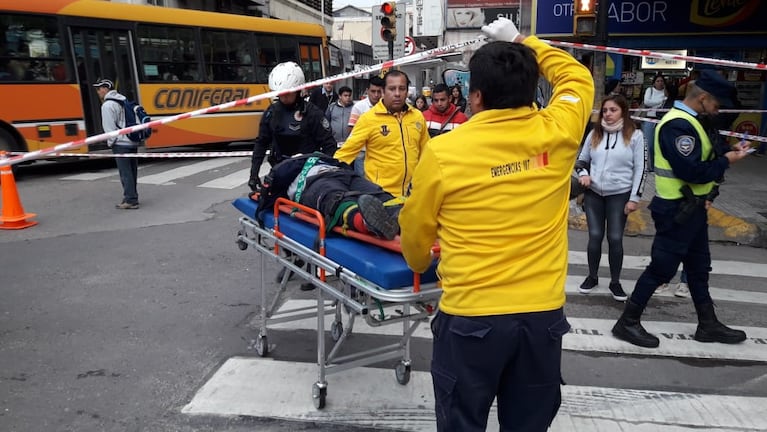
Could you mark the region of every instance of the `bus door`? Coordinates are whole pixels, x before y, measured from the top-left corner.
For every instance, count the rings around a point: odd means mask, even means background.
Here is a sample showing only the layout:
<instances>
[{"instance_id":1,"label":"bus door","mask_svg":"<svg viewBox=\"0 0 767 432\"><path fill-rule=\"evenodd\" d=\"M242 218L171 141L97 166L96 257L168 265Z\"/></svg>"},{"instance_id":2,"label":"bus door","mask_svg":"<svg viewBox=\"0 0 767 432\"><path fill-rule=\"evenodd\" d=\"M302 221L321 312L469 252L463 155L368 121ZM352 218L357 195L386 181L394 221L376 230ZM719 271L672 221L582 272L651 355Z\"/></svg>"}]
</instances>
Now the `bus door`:
<instances>
[{"instance_id":1,"label":"bus door","mask_svg":"<svg viewBox=\"0 0 767 432\"><path fill-rule=\"evenodd\" d=\"M138 84L136 72L134 49L132 42L131 30L126 29L76 27L72 26L70 32L76 65L75 69L80 87L87 133L91 136L103 132L101 121L101 102L95 88L91 85L100 78L104 78L112 80L118 92L132 100L138 100ZM107 148L106 141L90 145L90 150L103 149Z\"/></svg>"}]
</instances>

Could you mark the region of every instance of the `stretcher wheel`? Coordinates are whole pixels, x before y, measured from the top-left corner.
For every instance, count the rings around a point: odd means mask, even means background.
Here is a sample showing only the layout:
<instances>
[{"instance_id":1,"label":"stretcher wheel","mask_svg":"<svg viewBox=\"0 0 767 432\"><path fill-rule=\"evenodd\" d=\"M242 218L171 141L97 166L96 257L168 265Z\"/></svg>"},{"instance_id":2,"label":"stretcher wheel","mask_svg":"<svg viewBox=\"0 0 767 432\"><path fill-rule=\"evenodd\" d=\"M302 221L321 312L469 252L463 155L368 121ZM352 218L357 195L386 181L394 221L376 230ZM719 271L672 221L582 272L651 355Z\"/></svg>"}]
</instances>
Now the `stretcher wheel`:
<instances>
[{"instance_id":1,"label":"stretcher wheel","mask_svg":"<svg viewBox=\"0 0 767 432\"><path fill-rule=\"evenodd\" d=\"M243 251L247 249L248 248L248 244L244 241L238 238L238 240L236 240L237 247L241 250ZM237 236L238 234L238 237L243 235L244 234L243 231L238 231Z\"/></svg>"},{"instance_id":2,"label":"stretcher wheel","mask_svg":"<svg viewBox=\"0 0 767 432\"><path fill-rule=\"evenodd\" d=\"M400 362L395 368L395 375L398 383L402 385L408 384L410 380L411 370L411 366L408 364L403 363L405 362Z\"/></svg>"},{"instance_id":3,"label":"stretcher wheel","mask_svg":"<svg viewBox=\"0 0 767 432\"><path fill-rule=\"evenodd\" d=\"M256 340L255 348L257 353L260 357L264 357L268 356L269 351L268 342L267 336L263 335L259 335L259 336Z\"/></svg>"},{"instance_id":4,"label":"stretcher wheel","mask_svg":"<svg viewBox=\"0 0 767 432\"><path fill-rule=\"evenodd\" d=\"M334 321L331 326L331 335L333 340L337 342L341 337L344 331L342 322L340 321Z\"/></svg>"},{"instance_id":5,"label":"stretcher wheel","mask_svg":"<svg viewBox=\"0 0 767 432\"><path fill-rule=\"evenodd\" d=\"M313 403L316 409L323 409L326 403L327 387L323 386L321 387L318 383L314 383L312 387L312 395Z\"/></svg>"}]
</instances>

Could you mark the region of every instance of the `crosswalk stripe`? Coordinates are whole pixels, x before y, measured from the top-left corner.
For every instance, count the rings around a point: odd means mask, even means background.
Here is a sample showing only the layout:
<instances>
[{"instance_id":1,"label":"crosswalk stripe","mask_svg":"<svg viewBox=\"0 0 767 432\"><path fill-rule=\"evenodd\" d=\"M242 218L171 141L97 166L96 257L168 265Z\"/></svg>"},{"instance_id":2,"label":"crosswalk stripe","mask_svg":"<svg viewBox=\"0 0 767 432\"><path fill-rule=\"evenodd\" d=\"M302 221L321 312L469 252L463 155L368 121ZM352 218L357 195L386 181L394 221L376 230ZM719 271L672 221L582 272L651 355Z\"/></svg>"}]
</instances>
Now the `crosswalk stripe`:
<instances>
[{"instance_id":1,"label":"crosswalk stripe","mask_svg":"<svg viewBox=\"0 0 767 432\"><path fill-rule=\"evenodd\" d=\"M746 303L767 305L767 292L748 291L713 287L708 288L711 296L714 301L729 301ZM568 275L566 281L565 289L567 294L580 294L578 288L586 276L580 276ZM591 291L588 295L610 295L608 288L608 280L602 280L600 284ZM631 280L621 279L620 281L625 292L630 294L635 286L637 280ZM660 292L656 291L653 295L655 297L673 297L673 292Z\"/></svg>"},{"instance_id":2,"label":"crosswalk stripe","mask_svg":"<svg viewBox=\"0 0 767 432\"><path fill-rule=\"evenodd\" d=\"M62 176L61 180L88 181L92 181L119 175L117 168L112 168L96 172L89 172L63 177ZM152 166L152 164L143 164L138 166L138 171L141 171L148 167Z\"/></svg>"},{"instance_id":3,"label":"crosswalk stripe","mask_svg":"<svg viewBox=\"0 0 767 432\"><path fill-rule=\"evenodd\" d=\"M233 189L247 183L249 178L250 168L239 170L231 174L221 177L215 179L199 185L198 187L222 189Z\"/></svg>"},{"instance_id":4,"label":"crosswalk stripe","mask_svg":"<svg viewBox=\"0 0 767 432\"><path fill-rule=\"evenodd\" d=\"M398 385L391 370L365 367L346 371L328 378L327 404L324 410L315 410L312 404L311 387L317 379L317 368L314 364L254 358L235 357L226 361L182 410L185 414L266 417L412 431L436 431L432 381L429 372L412 371L409 384ZM578 386L567 385L562 387L562 406L549 431L691 431L703 428L707 431L767 431L767 398ZM488 431L498 431L497 414L494 408L490 413Z\"/></svg>"},{"instance_id":5,"label":"crosswalk stripe","mask_svg":"<svg viewBox=\"0 0 767 432\"><path fill-rule=\"evenodd\" d=\"M718 274L767 278L767 264L738 261L712 260L712 273ZM625 255L623 263L622 269L644 270L650 262L650 256L637 256ZM569 251L569 264L580 265L588 265L587 256L587 252L577 251ZM608 267L608 256L603 253L600 263L600 267Z\"/></svg>"},{"instance_id":6,"label":"crosswalk stripe","mask_svg":"<svg viewBox=\"0 0 767 432\"><path fill-rule=\"evenodd\" d=\"M691 358L703 358L729 360L767 362L767 328L733 326L745 331L749 338L739 345L711 344L696 342L693 337L698 323L649 321L643 320L643 324L646 329L660 338L661 344L658 348L650 349L638 347L617 339L611 335L611 330L620 312L616 310L615 319L600 319L568 317L572 329L563 339L563 349L570 351L591 351L652 356ZM389 325L374 327L358 322L351 334L370 335L401 336L401 327ZM317 324L316 317L290 322L269 325L270 330L316 330ZM288 300L283 306L283 311L311 306L317 303L313 300ZM431 339L432 335L428 325L423 324L414 331L413 337ZM326 315L324 328L329 329L334 319L333 315ZM379 312L373 310L374 317Z\"/></svg>"},{"instance_id":7,"label":"crosswalk stripe","mask_svg":"<svg viewBox=\"0 0 767 432\"><path fill-rule=\"evenodd\" d=\"M191 176L205 171L222 167L231 164L237 163L247 159L243 157L229 157L225 158L219 158L206 160L172 169L155 174L146 176L139 176L138 183L143 184L152 184L157 185L166 184L177 179Z\"/></svg>"}]
</instances>

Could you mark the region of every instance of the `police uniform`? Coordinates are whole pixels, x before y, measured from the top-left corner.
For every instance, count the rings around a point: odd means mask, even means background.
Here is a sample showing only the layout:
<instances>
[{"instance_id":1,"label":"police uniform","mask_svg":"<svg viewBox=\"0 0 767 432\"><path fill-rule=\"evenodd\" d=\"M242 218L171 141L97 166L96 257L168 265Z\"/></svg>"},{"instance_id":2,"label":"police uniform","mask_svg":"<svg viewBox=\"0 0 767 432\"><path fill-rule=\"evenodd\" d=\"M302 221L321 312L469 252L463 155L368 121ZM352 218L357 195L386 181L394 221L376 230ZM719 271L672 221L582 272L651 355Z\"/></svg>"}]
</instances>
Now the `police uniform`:
<instances>
[{"instance_id":1,"label":"police uniform","mask_svg":"<svg viewBox=\"0 0 767 432\"><path fill-rule=\"evenodd\" d=\"M655 158L656 194L649 207L655 224L656 234L653 241L650 263L640 277L621 317L613 329L614 336L634 344L647 347L658 347L658 340L643 329L639 323L641 313L657 287L670 281L682 263L686 272L691 295L699 318L699 326L694 339L705 342L735 343L745 339L745 333L727 328L716 320L709 291L709 273L711 269L711 258L709 248L706 201L713 201L716 181L722 177L729 164L727 157L718 156L706 131L701 124L696 111L681 101L676 101L673 108L664 116L655 131ZM696 82L697 86L717 98L722 106L728 101L731 85L713 71L705 71Z\"/></svg>"},{"instance_id":2,"label":"police uniform","mask_svg":"<svg viewBox=\"0 0 767 432\"><path fill-rule=\"evenodd\" d=\"M256 140L252 157L252 164L249 184L253 190L259 182L258 177L260 167L264 160L267 149L272 149L268 161L273 166L297 153L308 154L318 151L330 156L334 154L337 144L333 137L330 125L323 112L314 105L297 97L295 105L290 107L284 105L278 101L272 104L263 115L260 122L259 135Z\"/></svg>"}]
</instances>

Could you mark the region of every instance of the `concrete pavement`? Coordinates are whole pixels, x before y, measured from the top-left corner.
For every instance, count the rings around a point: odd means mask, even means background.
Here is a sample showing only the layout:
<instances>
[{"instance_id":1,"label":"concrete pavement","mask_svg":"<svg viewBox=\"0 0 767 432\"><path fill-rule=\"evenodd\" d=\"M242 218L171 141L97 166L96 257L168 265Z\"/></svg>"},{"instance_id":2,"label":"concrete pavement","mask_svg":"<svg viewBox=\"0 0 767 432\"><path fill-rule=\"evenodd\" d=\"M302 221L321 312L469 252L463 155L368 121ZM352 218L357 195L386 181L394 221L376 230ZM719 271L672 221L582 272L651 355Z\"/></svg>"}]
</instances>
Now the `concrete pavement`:
<instances>
[{"instance_id":1,"label":"concrete pavement","mask_svg":"<svg viewBox=\"0 0 767 432\"><path fill-rule=\"evenodd\" d=\"M763 248L767 248L767 157L754 156L752 155L732 165L725 175L726 182L720 187L720 193L709 212L709 235L711 241L728 242ZM655 192L655 178L653 173L649 173L644 193L638 210L629 216L626 228L626 236L654 236L654 225L650 212L647 207ZM587 230L585 214L574 199L571 201L569 223L571 229Z\"/></svg>"}]
</instances>

